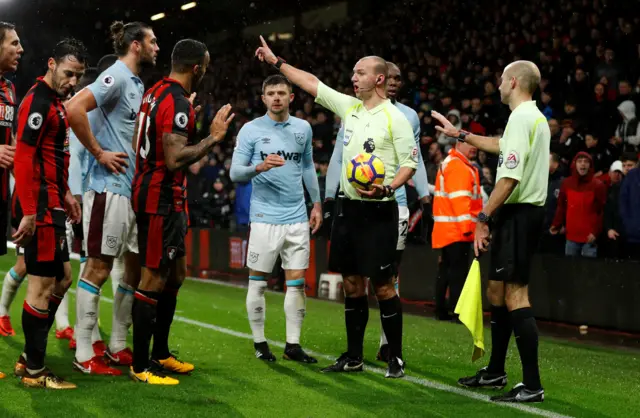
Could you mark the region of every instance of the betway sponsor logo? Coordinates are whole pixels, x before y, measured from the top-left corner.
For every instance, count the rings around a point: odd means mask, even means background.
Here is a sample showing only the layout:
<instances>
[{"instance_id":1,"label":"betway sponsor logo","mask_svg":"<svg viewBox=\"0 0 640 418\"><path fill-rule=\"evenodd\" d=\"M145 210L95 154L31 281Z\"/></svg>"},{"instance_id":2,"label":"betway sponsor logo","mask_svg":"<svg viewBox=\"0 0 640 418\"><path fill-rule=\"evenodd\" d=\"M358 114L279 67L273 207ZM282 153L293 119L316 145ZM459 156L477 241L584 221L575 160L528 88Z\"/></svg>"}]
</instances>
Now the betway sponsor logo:
<instances>
[{"instance_id":1,"label":"betway sponsor logo","mask_svg":"<svg viewBox=\"0 0 640 418\"><path fill-rule=\"evenodd\" d=\"M278 150L277 152L273 152L272 154L277 154L277 155L282 157L285 161L290 160L288 161L293 161L297 163L300 162L302 153L296 152L290 152L282 150ZM260 156L263 161L267 158L269 154L261 151Z\"/></svg>"}]
</instances>

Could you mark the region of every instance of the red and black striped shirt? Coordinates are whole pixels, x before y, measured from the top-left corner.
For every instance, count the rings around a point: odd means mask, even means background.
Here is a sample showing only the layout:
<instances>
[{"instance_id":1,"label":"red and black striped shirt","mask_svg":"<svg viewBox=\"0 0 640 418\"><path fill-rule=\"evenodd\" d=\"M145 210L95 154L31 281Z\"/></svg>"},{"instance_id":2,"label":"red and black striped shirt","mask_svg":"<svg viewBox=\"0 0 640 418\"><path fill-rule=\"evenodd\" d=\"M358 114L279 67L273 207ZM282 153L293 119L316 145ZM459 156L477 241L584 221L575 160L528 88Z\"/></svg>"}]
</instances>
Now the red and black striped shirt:
<instances>
[{"instance_id":1,"label":"red and black striped shirt","mask_svg":"<svg viewBox=\"0 0 640 418\"><path fill-rule=\"evenodd\" d=\"M176 134L187 137L187 144L193 144L196 135L195 118L195 112L189 100L188 93L178 81L168 78L164 78L147 91L144 97L138 118L136 165L136 170L132 185L132 203L134 212L165 215L171 212L181 212L185 210L186 200L186 175L184 171L178 170L173 172L169 171L166 165L162 138L165 133Z\"/></svg>"},{"instance_id":2,"label":"red and black striped shirt","mask_svg":"<svg viewBox=\"0 0 640 418\"><path fill-rule=\"evenodd\" d=\"M17 108L15 88L13 84L5 78L0 76L0 145L11 145L13 133L15 132L15 122L17 119ZM8 207L9 195L9 182L10 170L6 169L0 168L0 215L5 214Z\"/></svg>"},{"instance_id":3,"label":"red and black striped shirt","mask_svg":"<svg viewBox=\"0 0 640 418\"><path fill-rule=\"evenodd\" d=\"M17 142L15 157L14 172L16 180L16 189L24 216L36 214L37 225L53 225L65 227L64 197L68 189L69 145L69 127L66 110L62 103L62 98L40 77L24 98L18 111Z\"/></svg>"}]
</instances>

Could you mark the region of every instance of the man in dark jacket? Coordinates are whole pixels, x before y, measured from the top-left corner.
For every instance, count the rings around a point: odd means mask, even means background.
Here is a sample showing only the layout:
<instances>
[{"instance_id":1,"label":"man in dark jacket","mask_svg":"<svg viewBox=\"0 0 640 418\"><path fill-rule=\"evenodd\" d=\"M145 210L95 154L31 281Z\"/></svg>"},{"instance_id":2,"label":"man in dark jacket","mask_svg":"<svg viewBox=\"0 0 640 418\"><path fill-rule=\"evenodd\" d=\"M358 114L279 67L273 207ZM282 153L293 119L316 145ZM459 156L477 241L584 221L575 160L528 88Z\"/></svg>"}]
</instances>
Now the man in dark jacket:
<instances>
[{"instance_id":1,"label":"man in dark jacket","mask_svg":"<svg viewBox=\"0 0 640 418\"><path fill-rule=\"evenodd\" d=\"M566 240L565 255L570 256L597 257L597 238L602 229L603 213L606 200L606 188L603 183L594 178L593 162L590 155L585 152L579 152L573 160L571 167L571 176L564 180L560 189L555 218L550 229L551 235L557 235L564 224L566 232Z\"/></svg>"},{"instance_id":2,"label":"man in dark jacket","mask_svg":"<svg viewBox=\"0 0 640 418\"><path fill-rule=\"evenodd\" d=\"M637 209L640 208L640 168L635 168L628 173L622 184L620 195L620 213L626 239L625 251L628 257L636 260L640 259L640 211Z\"/></svg>"},{"instance_id":3,"label":"man in dark jacket","mask_svg":"<svg viewBox=\"0 0 640 418\"><path fill-rule=\"evenodd\" d=\"M623 165L621 161L615 161L611 166L609 171L610 185L607 192L607 200L605 206L603 224L603 229L607 234L604 238L606 256L613 258L622 258L623 254L622 252L625 241L625 237L620 235L624 230L619 211L619 202L621 185L624 178L623 169Z\"/></svg>"},{"instance_id":4,"label":"man in dark jacket","mask_svg":"<svg viewBox=\"0 0 640 418\"><path fill-rule=\"evenodd\" d=\"M563 255L565 251L565 242L564 238L557 234L551 235L549 231L555 217L556 209L561 186L564 178L563 174L562 165L559 155L551 152L550 157L548 187L547 198L545 204L545 219L543 236L540 241L540 252L550 254Z\"/></svg>"}]
</instances>

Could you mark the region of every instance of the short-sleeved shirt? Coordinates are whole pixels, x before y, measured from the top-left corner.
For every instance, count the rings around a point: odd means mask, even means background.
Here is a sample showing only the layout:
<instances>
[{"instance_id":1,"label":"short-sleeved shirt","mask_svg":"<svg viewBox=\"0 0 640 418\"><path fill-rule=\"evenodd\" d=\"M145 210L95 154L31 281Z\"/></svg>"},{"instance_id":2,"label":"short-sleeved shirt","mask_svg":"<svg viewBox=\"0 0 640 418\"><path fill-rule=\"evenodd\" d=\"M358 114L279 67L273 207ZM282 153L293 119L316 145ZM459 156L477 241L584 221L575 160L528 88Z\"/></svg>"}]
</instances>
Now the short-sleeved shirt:
<instances>
[{"instance_id":1,"label":"short-sleeved shirt","mask_svg":"<svg viewBox=\"0 0 640 418\"><path fill-rule=\"evenodd\" d=\"M100 128L93 132L102 149L107 151L128 153L128 167L125 173L117 175L112 173L104 166L100 164L93 164L90 174L89 189L102 193L106 191L127 197L131 197L131 184L135 169L135 154L132 148L136 117L140 109L144 88L143 83L122 61L118 60L98 77L96 81L87 87L92 93L96 101L98 115L94 125Z\"/></svg>"},{"instance_id":2,"label":"short-sleeved shirt","mask_svg":"<svg viewBox=\"0 0 640 418\"><path fill-rule=\"evenodd\" d=\"M312 155L312 129L307 121L291 116L285 122L277 122L265 115L244 125L238 134L236 147L233 154L232 165L256 166L263 162L269 154L277 154L285 160L285 165L259 174L252 179L252 190L250 208L250 222L273 224L292 224L308 221L303 185L303 171L314 166Z\"/></svg>"},{"instance_id":3,"label":"short-sleeved shirt","mask_svg":"<svg viewBox=\"0 0 640 418\"><path fill-rule=\"evenodd\" d=\"M503 136L499 141L500 151L497 173L496 182L503 178L512 178L519 182L504 204L528 203L537 206L543 206L546 200L548 184L550 145L550 130L546 118L537 107L535 101L528 101L522 103L511 113Z\"/></svg>"},{"instance_id":4,"label":"short-sleeved shirt","mask_svg":"<svg viewBox=\"0 0 640 418\"><path fill-rule=\"evenodd\" d=\"M13 135L15 132L17 117L17 107L15 87L8 79L0 76L0 144L5 145L11 145ZM9 186L10 170L6 169L0 168L0 215L5 214L8 207L9 193Z\"/></svg>"},{"instance_id":5,"label":"short-sleeved shirt","mask_svg":"<svg viewBox=\"0 0 640 418\"><path fill-rule=\"evenodd\" d=\"M195 111L189 100L189 95L182 85L177 81L167 77L157 83L145 94L142 106L140 110L135 171L132 186L132 206L135 212L162 215L167 215L171 212L181 212L185 210L186 204L186 175L184 170L171 171L166 167L163 143L163 135L168 134L175 134L186 137L188 145L193 145L196 140Z\"/></svg>"},{"instance_id":6,"label":"short-sleeved shirt","mask_svg":"<svg viewBox=\"0 0 640 418\"><path fill-rule=\"evenodd\" d=\"M415 143L413 129L404 114L393 105L390 100L386 100L376 107L370 110L366 109L361 100L338 92L319 82L317 93L316 102L342 118L345 130L343 144L342 166L347 167L348 162L357 155L364 152L372 154L381 159L385 166L385 178L383 184L388 185L393 181L399 167L417 168L418 158L418 149ZM349 199L362 200L368 200L361 197L347 179L346 170L342 169L340 183L341 189ZM382 199L392 201L395 197Z\"/></svg>"}]
</instances>

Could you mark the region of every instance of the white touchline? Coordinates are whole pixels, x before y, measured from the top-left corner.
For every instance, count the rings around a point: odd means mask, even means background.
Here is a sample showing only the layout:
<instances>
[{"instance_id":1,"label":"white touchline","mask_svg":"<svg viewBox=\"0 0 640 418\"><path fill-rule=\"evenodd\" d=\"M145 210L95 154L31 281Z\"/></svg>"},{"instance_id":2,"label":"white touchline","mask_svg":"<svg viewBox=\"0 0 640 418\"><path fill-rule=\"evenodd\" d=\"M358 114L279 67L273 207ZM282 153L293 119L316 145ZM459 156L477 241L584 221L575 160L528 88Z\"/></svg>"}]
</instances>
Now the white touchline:
<instances>
[{"instance_id":1,"label":"white touchline","mask_svg":"<svg viewBox=\"0 0 640 418\"><path fill-rule=\"evenodd\" d=\"M521 404L509 403L494 403L490 401L489 396L426 379L405 375L404 380L429 388L455 394L480 401L492 403L493 405L511 408L531 414L548 418L571 418L570 416L564 415L541 409ZM254 340L251 334L240 332L226 328L176 315L173 320L184 323L197 326L232 336L249 340ZM305 349L308 354L325 359L329 361L335 361L335 357ZM365 366L366 370L385 376L386 371L377 367ZM269 344L282 348L286 347L284 342L268 340ZM99 301L113 304L113 299L101 296ZM75 289L69 289L69 292L75 293Z\"/></svg>"}]
</instances>

